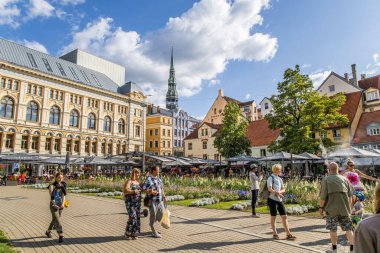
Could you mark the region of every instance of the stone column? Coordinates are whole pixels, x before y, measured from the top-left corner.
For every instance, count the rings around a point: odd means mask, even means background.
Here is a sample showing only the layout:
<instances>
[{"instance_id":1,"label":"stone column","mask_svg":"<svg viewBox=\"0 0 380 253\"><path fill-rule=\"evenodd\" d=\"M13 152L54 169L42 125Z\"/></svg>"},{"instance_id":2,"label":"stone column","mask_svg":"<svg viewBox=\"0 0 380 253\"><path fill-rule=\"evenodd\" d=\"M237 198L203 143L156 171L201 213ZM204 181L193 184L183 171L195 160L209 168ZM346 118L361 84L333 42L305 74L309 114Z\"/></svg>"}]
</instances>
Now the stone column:
<instances>
[{"instance_id":1,"label":"stone column","mask_svg":"<svg viewBox=\"0 0 380 253\"><path fill-rule=\"evenodd\" d=\"M53 136L49 137L51 138L50 149L49 153L52 154L56 153L55 152L54 147L55 141L55 137Z\"/></svg>"},{"instance_id":2,"label":"stone column","mask_svg":"<svg viewBox=\"0 0 380 253\"><path fill-rule=\"evenodd\" d=\"M85 144L86 140L81 139L80 142L79 149L79 153L81 156L85 156L86 154L85 148Z\"/></svg>"},{"instance_id":3,"label":"stone column","mask_svg":"<svg viewBox=\"0 0 380 253\"><path fill-rule=\"evenodd\" d=\"M88 155L91 156L92 154L92 141L90 140L88 140L88 144L89 150Z\"/></svg>"},{"instance_id":4,"label":"stone column","mask_svg":"<svg viewBox=\"0 0 380 253\"><path fill-rule=\"evenodd\" d=\"M27 148L27 152L30 153L31 151L31 147L32 139L33 135L31 134L29 134L28 137Z\"/></svg>"},{"instance_id":5,"label":"stone column","mask_svg":"<svg viewBox=\"0 0 380 253\"><path fill-rule=\"evenodd\" d=\"M5 147L5 141L6 133L4 132L1 133L0 149L0 153L2 153L4 151Z\"/></svg>"},{"instance_id":6,"label":"stone column","mask_svg":"<svg viewBox=\"0 0 380 253\"><path fill-rule=\"evenodd\" d=\"M66 150L67 138L63 137L61 137L61 141L60 154L62 154L66 155Z\"/></svg>"},{"instance_id":7,"label":"stone column","mask_svg":"<svg viewBox=\"0 0 380 253\"><path fill-rule=\"evenodd\" d=\"M44 154L48 152L45 150L46 136L41 135L40 137L39 135L39 153Z\"/></svg>"},{"instance_id":8,"label":"stone column","mask_svg":"<svg viewBox=\"0 0 380 253\"><path fill-rule=\"evenodd\" d=\"M14 133L14 137L13 150L14 153L18 153L21 152L21 146L22 138L22 134L20 133Z\"/></svg>"}]
</instances>

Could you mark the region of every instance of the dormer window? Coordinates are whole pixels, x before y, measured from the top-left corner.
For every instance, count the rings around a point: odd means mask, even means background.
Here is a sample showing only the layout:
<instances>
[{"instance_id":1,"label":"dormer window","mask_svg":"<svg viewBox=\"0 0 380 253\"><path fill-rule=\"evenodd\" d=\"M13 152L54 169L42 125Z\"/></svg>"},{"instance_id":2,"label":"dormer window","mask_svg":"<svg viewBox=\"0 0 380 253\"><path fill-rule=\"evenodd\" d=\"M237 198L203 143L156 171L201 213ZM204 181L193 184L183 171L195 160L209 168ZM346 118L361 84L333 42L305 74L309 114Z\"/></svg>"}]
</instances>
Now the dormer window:
<instances>
[{"instance_id":1,"label":"dormer window","mask_svg":"<svg viewBox=\"0 0 380 253\"><path fill-rule=\"evenodd\" d=\"M370 135L380 135L380 124L373 123L367 126L367 134Z\"/></svg>"},{"instance_id":2,"label":"dormer window","mask_svg":"<svg viewBox=\"0 0 380 253\"><path fill-rule=\"evenodd\" d=\"M379 95L377 89L376 91L372 91L367 93L366 95L367 101L371 101L380 99L379 98Z\"/></svg>"}]
</instances>

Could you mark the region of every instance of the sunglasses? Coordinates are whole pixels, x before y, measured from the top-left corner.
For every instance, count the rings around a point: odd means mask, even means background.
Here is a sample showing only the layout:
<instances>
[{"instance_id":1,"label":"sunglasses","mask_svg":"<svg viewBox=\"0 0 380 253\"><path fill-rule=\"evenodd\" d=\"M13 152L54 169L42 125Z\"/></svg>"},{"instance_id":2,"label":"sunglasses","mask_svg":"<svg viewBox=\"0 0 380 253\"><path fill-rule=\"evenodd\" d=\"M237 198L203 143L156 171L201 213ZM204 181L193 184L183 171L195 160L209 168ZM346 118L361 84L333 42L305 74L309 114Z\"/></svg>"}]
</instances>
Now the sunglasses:
<instances>
[{"instance_id":1,"label":"sunglasses","mask_svg":"<svg viewBox=\"0 0 380 253\"><path fill-rule=\"evenodd\" d=\"M352 164L347 165L350 167L354 167L356 165Z\"/></svg>"}]
</instances>

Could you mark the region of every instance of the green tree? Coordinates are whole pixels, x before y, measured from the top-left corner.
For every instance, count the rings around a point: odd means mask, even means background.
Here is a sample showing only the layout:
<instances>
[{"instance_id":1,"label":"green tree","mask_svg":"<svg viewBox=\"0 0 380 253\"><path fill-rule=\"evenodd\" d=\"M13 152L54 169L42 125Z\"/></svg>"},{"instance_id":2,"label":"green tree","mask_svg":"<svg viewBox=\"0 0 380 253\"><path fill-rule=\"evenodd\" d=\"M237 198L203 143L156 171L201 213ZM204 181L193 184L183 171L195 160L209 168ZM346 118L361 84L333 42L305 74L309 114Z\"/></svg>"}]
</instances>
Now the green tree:
<instances>
[{"instance_id":1,"label":"green tree","mask_svg":"<svg viewBox=\"0 0 380 253\"><path fill-rule=\"evenodd\" d=\"M239 105L235 102L229 102L225 108L223 115L223 123L217 134L215 139L214 144L220 154L224 157L232 157L243 153L250 154L250 143L246 136L248 122L246 118L242 116Z\"/></svg>"},{"instance_id":2,"label":"green tree","mask_svg":"<svg viewBox=\"0 0 380 253\"><path fill-rule=\"evenodd\" d=\"M348 120L347 116L340 113L340 109L345 102L345 96L342 94L338 94L332 97L321 95L314 89L313 84L308 75L304 75L300 73L300 69L297 64L294 69L288 69L284 72L283 81L278 83L278 94L271 97L271 101L273 106L273 112L264 117L268 120L270 129L280 129L282 138L277 142L271 144L270 149L274 151L285 151L295 153L309 152L314 153L320 151L320 139L314 137L316 133L326 133L326 128L330 125L339 125L343 126L348 124ZM323 139L322 143L328 146L335 145L329 139Z\"/></svg>"}]
</instances>

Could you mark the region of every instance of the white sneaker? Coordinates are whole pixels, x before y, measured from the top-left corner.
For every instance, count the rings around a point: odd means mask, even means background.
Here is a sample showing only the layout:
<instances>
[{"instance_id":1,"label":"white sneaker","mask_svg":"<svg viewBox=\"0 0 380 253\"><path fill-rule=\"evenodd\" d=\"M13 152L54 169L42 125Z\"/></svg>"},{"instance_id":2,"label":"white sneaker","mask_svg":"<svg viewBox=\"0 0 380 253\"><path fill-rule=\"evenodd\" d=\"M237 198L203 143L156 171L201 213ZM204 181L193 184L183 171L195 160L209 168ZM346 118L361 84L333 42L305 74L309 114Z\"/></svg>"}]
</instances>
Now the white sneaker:
<instances>
[{"instance_id":1,"label":"white sneaker","mask_svg":"<svg viewBox=\"0 0 380 253\"><path fill-rule=\"evenodd\" d=\"M253 218L260 218L260 215L256 214L257 215L252 215Z\"/></svg>"},{"instance_id":2,"label":"white sneaker","mask_svg":"<svg viewBox=\"0 0 380 253\"><path fill-rule=\"evenodd\" d=\"M161 235L156 231L157 232L152 232L152 236L155 238L161 238Z\"/></svg>"}]
</instances>

